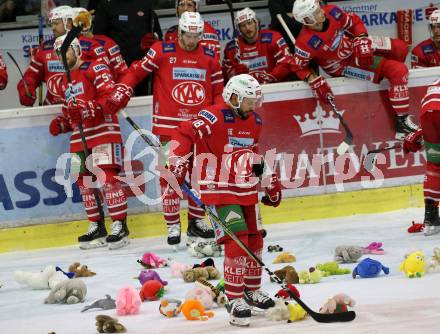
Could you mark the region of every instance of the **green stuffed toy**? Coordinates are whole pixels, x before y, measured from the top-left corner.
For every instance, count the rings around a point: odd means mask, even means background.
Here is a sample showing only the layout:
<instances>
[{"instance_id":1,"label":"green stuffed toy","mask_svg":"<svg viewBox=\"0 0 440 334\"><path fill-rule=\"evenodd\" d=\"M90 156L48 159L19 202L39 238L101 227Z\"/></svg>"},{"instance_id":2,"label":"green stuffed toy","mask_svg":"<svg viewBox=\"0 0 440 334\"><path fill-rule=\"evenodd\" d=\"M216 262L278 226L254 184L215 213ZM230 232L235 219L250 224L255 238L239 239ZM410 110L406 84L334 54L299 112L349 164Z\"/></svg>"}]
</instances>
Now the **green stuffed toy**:
<instances>
[{"instance_id":1,"label":"green stuffed toy","mask_svg":"<svg viewBox=\"0 0 440 334\"><path fill-rule=\"evenodd\" d=\"M320 282L323 275L321 271L313 267L311 267L307 270L302 270L298 272L299 279L299 283L302 284L314 284Z\"/></svg>"},{"instance_id":2,"label":"green stuffed toy","mask_svg":"<svg viewBox=\"0 0 440 334\"><path fill-rule=\"evenodd\" d=\"M351 274L351 270L347 268L340 268L338 263L335 261L331 261L333 262L328 262L321 264L317 264L316 267L318 270L322 271L323 277L325 277L335 275L340 275Z\"/></svg>"}]
</instances>

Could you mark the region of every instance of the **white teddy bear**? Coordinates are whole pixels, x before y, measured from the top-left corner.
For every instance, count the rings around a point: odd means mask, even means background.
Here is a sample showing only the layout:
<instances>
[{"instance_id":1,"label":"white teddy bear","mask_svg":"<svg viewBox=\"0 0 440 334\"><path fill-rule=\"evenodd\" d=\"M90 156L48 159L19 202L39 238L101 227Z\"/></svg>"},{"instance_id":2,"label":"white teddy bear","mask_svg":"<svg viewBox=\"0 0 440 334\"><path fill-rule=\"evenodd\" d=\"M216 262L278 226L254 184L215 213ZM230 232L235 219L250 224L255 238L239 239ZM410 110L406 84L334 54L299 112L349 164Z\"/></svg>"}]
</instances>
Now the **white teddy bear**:
<instances>
[{"instance_id":1,"label":"white teddy bear","mask_svg":"<svg viewBox=\"0 0 440 334\"><path fill-rule=\"evenodd\" d=\"M70 279L60 271L56 271L55 267L50 265L46 267L43 271L35 273L34 272L16 271L14 273L14 277L17 282L28 286L33 289L51 289L59 283L65 280Z\"/></svg>"}]
</instances>

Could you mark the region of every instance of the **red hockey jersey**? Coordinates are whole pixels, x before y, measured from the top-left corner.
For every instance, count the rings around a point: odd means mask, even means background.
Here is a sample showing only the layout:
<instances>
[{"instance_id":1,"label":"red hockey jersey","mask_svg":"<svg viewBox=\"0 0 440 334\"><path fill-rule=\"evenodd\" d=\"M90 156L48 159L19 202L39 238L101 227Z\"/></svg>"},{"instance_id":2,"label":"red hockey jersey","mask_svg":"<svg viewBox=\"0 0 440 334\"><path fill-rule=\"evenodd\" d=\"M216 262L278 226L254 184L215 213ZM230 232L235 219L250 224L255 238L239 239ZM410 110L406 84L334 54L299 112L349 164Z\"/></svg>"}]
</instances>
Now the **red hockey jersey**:
<instances>
[{"instance_id":1,"label":"red hockey jersey","mask_svg":"<svg viewBox=\"0 0 440 334\"><path fill-rule=\"evenodd\" d=\"M208 48L215 52L217 59L220 59L221 48L218 35L216 30L212 26L208 21L204 21L204 31L200 45ZM177 41L178 31L178 26L176 25L169 28L166 33L164 40L170 42Z\"/></svg>"},{"instance_id":2,"label":"red hockey jersey","mask_svg":"<svg viewBox=\"0 0 440 334\"><path fill-rule=\"evenodd\" d=\"M353 55L352 41L353 37L368 33L360 17L353 13L347 13L338 7L333 5L327 5L322 7L328 20L328 28L324 32L315 31L304 25L299 35L296 40L293 67L296 74L303 81L311 72L309 66L309 62L313 59L327 73L332 76L342 76L345 67L350 61Z\"/></svg>"},{"instance_id":3,"label":"red hockey jersey","mask_svg":"<svg viewBox=\"0 0 440 334\"><path fill-rule=\"evenodd\" d=\"M422 115L427 112L432 111L440 111L440 80L436 80L432 85L428 86L426 95L422 98L421 104L422 106L421 110L420 115Z\"/></svg>"},{"instance_id":4,"label":"red hockey jersey","mask_svg":"<svg viewBox=\"0 0 440 334\"><path fill-rule=\"evenodd\" d=\"M62 63L58 58L53 49L54 40L50 40L43 43L43 44L35 53L32 57L30 65L23 75L26 82L32 82L35 87L40 86L45 81L47 91L44 103L45 105L52 104L61 104L64 100L63 96L59 96L56 92L59 91L58 86L64 74L64 67ZM107 61L105 51L98 43L98 42L84 36L80 36L79 39L82 50L82 54L81 58L84 60L90 60L101 59L106 62Z\"/></svg>"},{"instance_id":5,"label":"red hockey jersey","mask_svg":"<svg viewBox=\"0 0 440 334\"><path fill-rule=\"evenodd\" d=\"M96 111L96 116L92 119L85 119L83 122L83 127L88 149L104 143L122 143L122 139L118 119L116 115L106 113L104 109L106 100L114 93L115 87L110 70L106 64L96 61L85 61L79 68L71 71L72 89L69 88L67 77L63 76L59 86L59 95L64 97L64 104L62 108L63 116L68 118L67 104L74 96L76 100L85 102L93 100L101 106L101 109ZM79 131L76 128L71 135L70 142L70 148L71 152L81 152L83 149Z\"/></svg>"},{"instance_id":6,"label":"red hockey jersey","mask_svg":"<svg viewBox=\"0 0 440 334\"><path fill-rule=\"evenodd\" d=\"M270 30L260 30L259 37L254 44L248 44L241 35L238 39L239 50L237 50L235 41L231 41L227 44L224 52L223 69L225 76L228 79L234 75L233 70L233 65L237 63L239 58L242 63L247 65L249 69L249 74L260 81L264 81L265 74L269 74L274 77L277 81L281 81L289 75L290 71L288 63L292 61L292 56L284 39L280 33Z\"/></svg>"},{"instance_id":7,"label":"red hockey jersey","mask_svg":"<svg viewBox=\"0 0 440 334\"><path fill-rule=\"evenodd\" d=\"M154 71L153 114L153 133L158 135L169 136L181 121L191 119L197 116L198 111L204 107L223 101L221 94L223 90L223 79L220 65L212 50L199 46L196 50L189 52L182 49L177 42L156 42L142 59L132 63L126 74L120 79L121 83L134 87L150 73Z\"/></svg>"},{"instance_id":8,"label":"red hockey jersey","mask_svg":"<svg viewBox=\"0 0 440 334\"><path fill-rule=\"evenodd\" d=\"M109 61L109 65L112 71L113 77L115 82L117 82L119 77L120 77L126 72L128 68L126 63L124 59L121 54L119 46L113 39L104 35L94 35L94 39L104 48L107 54Z\"/></svg>"},{"instance_id":9,"label":"red hockey jersey","mask_svg":"<svg viewBox=\"0 0 440 334\"><path fill-rule=\"evenodd\" d=\"M2 56L0 54L0 90L5 88L7 84L8 80L8 77L6 65L3 60Z\"/></svg>"},{"instance_id":10,"label":"red hockey jersey","mask_svg":"<svg viewBox=\"0 0 440 334\"><path fill-rule=\"evenodd\" d=\"M198 120L182 122L172 136L173 142L171 154L177 156L184 156L190 152L194 143L196 154L192 174L199 176L197 181L202 201L208 205L228 204L251 205L258 203L258 195L257 186L259 179L252 174L253 161L260 161L255 159L258 149L259 141L262 125L262 121L258 113L252 112L246 120L237 117L227 105L223 103L205 108L199 112L197 117L210 125L212 134L201 139L195 134L192 124Z\"/></svg>"},{"instance_id":11,"label":"red hockey jersey","mask_svg":"<svg viewBox=\"0 0 440 334\"><path fill-rule=\"evenodd\" d=\"M411 60L411 68L431 67L440 65L440 52L435 46L431 38L420 43L412 49Z\"/></svg>"}]
</instances>

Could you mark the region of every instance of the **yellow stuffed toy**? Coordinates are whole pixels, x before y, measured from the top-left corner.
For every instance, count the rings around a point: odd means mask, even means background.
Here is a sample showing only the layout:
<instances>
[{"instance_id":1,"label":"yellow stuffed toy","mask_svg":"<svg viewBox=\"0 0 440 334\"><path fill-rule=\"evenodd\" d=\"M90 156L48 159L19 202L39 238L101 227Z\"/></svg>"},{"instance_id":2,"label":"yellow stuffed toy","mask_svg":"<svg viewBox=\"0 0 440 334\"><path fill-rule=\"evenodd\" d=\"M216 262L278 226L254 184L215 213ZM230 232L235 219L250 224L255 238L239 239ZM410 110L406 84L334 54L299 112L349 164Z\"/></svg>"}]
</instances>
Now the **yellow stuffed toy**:
<instances>
[{"instance_id":1,"label":"yellow stuffed toy","mask_svg":"<svg viewBox=\"0 0 440 334\"><path fill-rule=\"evenodd\" d=\"M311 267L307 270L302 270L298 272L299 280L299 284L314 284L320 282L323 276L322 272L314 267Z\"/></svg>"},{"instance_id":2,"label":"yellow stuffed toy","mask_svg":"<svg viewBox=\"0 0 440 334\"><path fill-rule=\"evenodd\" d=\"M298 321L302 320L307 316L307 312L298 304L294 303L289 303L287 306L290 315L289 316L288 321L289 323Z\"/></svg>"},{"instance_id":3,"label":"yellow stuffed toy","mask_svg":"<svg viewBox=\"0 0 440 334\"><path fill-rule=\"evenodd\" d=\"M422 277L425 273L426 268L425 259L425 254L421 251L416 251L406 255L404 261L400 265L399 270L404 272L408 278L417 278Z\"/></svg>"},{"instance_id":4,"label":"yellow stuffed toy","mask_svg":"<svg viewBox=\"0 0 440 334\"><path fill-rule=\"evenodd\" d=\"M273 264L282 263L289 263L294 262L296 261L296 257L292 254L289 252L282 252L277 256L273 262Z\"/></svg>"}]
</instances>

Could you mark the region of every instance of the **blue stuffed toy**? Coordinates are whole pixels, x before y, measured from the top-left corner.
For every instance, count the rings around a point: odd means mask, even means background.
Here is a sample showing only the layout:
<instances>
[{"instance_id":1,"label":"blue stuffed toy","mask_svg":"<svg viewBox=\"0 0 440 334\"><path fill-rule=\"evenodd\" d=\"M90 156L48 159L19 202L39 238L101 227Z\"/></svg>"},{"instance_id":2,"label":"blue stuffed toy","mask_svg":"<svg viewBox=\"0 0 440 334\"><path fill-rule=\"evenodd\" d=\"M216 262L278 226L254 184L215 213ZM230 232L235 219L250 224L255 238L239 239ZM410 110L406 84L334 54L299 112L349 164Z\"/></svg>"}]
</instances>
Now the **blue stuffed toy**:
<instances>
[{"instance_id":1,"label":"blue stuffed toy","mask_svg":"<svg viewBox=\"0 0 440 334\"><path fill-rule=\"evenodd\" d=\"M389 268L382 265L379 261L371 259L372 258L367 258L363 260L353 269L352 276L354 279L358 275L363 278L370 278L378 276L382 270L387 276L389 273Z\"/></svg>"}]
</instances>

